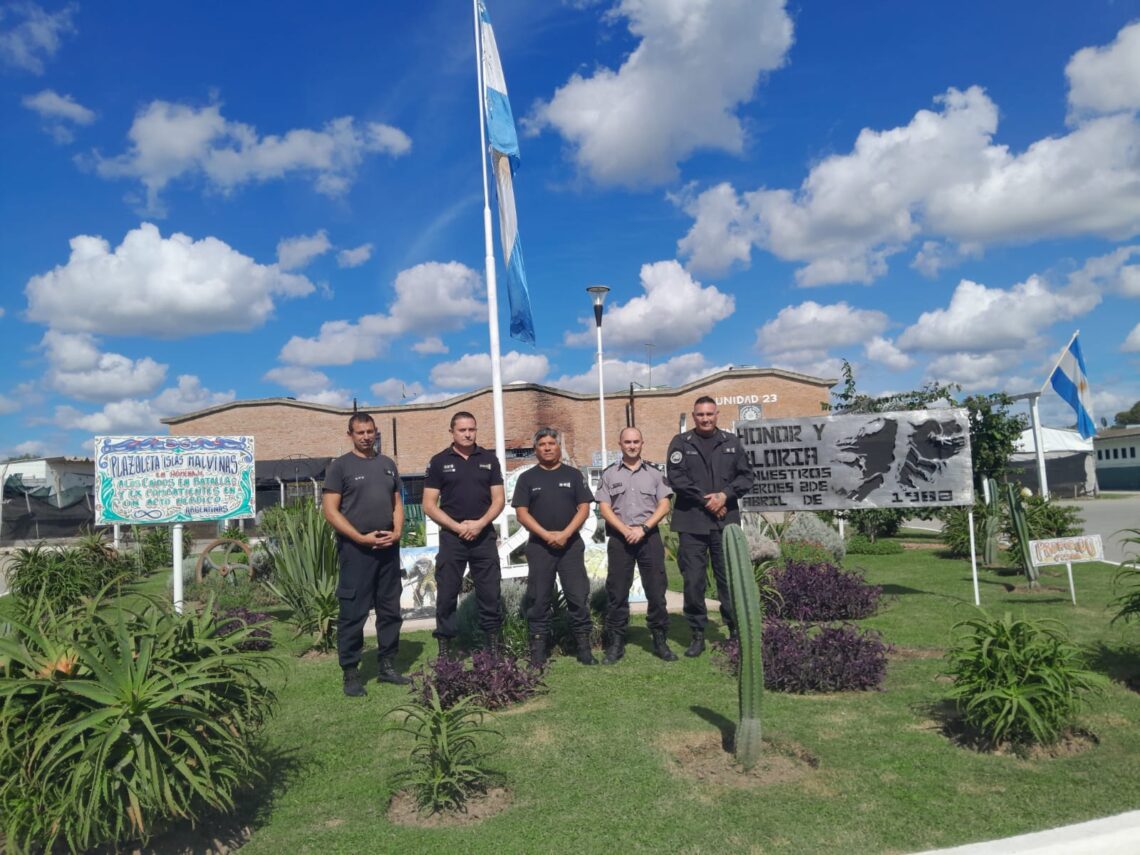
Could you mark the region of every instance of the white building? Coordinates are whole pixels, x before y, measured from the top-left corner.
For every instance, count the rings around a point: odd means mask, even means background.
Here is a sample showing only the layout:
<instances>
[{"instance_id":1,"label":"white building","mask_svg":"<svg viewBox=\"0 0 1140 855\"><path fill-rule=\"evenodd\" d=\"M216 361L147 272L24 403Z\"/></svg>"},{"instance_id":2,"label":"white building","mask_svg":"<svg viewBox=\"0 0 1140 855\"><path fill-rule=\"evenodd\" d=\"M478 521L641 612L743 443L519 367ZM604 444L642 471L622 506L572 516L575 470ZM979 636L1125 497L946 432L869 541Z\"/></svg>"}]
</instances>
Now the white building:
<instances>
[{"instance_id":1,"label":"white building","mask_svg":"<svg viewBox=\"0 0 1140 855\"><path fill-rule=\"evenodd\" d=\"M1096 469L1098 480L1102 489L1111 490L1140 490L1140 424L1123 427L1109 428L1101 430L1094 439L1096 454Z\"/></svg>"}]
</instances>

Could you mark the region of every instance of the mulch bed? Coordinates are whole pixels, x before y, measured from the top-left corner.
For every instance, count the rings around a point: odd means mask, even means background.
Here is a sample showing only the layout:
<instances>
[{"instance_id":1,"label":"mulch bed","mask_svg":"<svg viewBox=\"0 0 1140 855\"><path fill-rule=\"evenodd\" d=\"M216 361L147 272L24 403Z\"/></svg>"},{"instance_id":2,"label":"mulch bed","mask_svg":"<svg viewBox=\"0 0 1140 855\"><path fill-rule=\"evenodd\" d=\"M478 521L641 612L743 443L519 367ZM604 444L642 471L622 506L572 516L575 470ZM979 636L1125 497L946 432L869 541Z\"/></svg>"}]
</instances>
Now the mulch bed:
<instances>
[{"instance_id":1,"label":"mulch bed","mask_svg":"<svg viewBox=\"0 0 1140 855\"><path fill-rule=\"evenodd\" d=\"M510 790L504 787L492 787L484 793L474 795L468 799L465 811L447 811L426 814L420 811L414 796L410 790L402 790L395 794L390 802L387 814L389 820L398 825L425 828L436 828L474 825L507 809L513 803L513 795Z\"/></svg>"},{"instance_id":2,"label":"mulch bed","mask_svg":"<svg viewBox=\"0 0 1140 855\"><path fill-rule=\"evenodd\" d=\"M790 742L763 741L764 753L754 769L745 772L734 760L731 744L719 733L707 731L667 734L661 741L669 766L686 780L695 781L713 787L734 789L767 786L792 782L804 779L819 767L819 760L800 745Z\"/></svg>"}]
</instances>

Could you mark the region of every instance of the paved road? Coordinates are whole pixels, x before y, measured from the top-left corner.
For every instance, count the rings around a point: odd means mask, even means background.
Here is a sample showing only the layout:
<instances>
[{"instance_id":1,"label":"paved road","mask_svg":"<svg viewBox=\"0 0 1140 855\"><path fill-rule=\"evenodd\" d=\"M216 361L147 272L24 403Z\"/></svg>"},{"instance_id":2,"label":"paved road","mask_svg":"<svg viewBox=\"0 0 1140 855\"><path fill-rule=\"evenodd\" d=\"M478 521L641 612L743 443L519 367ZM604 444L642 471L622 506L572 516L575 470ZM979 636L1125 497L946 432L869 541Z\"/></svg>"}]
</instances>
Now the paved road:
<instances>
[{"instance_id":1,"label":"paved road","mask_svg":"<svg viewBox=\"0 0 1140 855\"><path fill-rule=\"evenodd\" d=\"M1122 529L1140 529L1140 493L1113 493L1111 498L1064 500L1063 504L1077 506L1085 520L1084 529L1087 534L1097 533L1101 535L1107 560L1119 562L1135 556L1138 546L1131 546L1126 548L1123 542L1124 535L1120 533Z\"/></svg>"}]
</instances>

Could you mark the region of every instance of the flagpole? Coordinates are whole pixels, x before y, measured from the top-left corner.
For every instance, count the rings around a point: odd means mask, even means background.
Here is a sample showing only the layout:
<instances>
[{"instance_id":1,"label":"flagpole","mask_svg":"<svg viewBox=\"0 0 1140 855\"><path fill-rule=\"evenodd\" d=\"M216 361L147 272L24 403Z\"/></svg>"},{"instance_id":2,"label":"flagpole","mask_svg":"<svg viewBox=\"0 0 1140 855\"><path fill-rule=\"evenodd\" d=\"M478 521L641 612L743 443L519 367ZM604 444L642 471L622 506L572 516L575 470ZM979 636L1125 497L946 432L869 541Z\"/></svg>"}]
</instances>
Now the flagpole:
<instances>
[{"instance_id":1,"label":"flagpole","mask_svg":"<svg viewBox=\"0 0 1140 855\"><path fill-rule=\"evenodd\" d=\"M491 364L493 417L495 434L495 450L504 478L506 473L504 414L499 333L496 270L493 246L492 223L489 195L485 117L486 94L484 89L481 32L478 0L472 0L474 23L475 55L477 71L479 126L480 132L480 154L484 200L483 217L485 245L485 277L487 288L489 344ZM502 519L505 528L505 514Z\"/></svg>"}]
</instances>

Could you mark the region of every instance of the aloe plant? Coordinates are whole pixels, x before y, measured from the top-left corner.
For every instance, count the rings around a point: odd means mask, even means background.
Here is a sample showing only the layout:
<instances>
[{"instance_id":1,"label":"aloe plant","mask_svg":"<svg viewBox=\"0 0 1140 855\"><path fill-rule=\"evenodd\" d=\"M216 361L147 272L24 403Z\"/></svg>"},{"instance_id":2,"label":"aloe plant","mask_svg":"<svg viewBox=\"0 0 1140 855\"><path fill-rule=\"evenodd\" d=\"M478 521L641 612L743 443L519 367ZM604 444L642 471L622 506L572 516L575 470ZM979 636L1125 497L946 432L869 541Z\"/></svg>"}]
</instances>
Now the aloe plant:
<instances>
[{"instance_id":1,"label":"aloe plant","mask_svg":"<svg viewBox=\"0 0 1140 855\"><path fill-rule=\"evenodd\" d=\"M764 682L761 640L762 608L746 536L739 525L732 524L725 526L723 538L725 558L740 644L740 668L738 682L739 716L734 743L736 761L747 771L756 765L761 753L761 729L760 708Z\"/></svg>"},{"instance_id":2,"label":"aloe plant","mask_svg":"<svg viewBox=\"0 0 1140 855\"><path fill-rule=\"evenodd\" d=\"M336 541L333 530L318 507L313 502L307 501L287 510L278 521L280 527L269 549L274 567L272 577L264 584L293 612L290 621L298 634L312 634L317 649L330 649L335 644L336 626L339 604L336 594L339 570Z\"/></svg>"},{"instance_id":3,"label":"aloe plant","mask_svg":"<svg viewBox=\"0 0 1140 855\"><path fill-rule=\"evenodd\" d=\"M995 566L999 560L999 547L998 540L1001 523L1001 517L997 481L991 477L986 479L988 487L987 493L988 497L985 503L985 511L982 520L983 561L986 566Z\"/></svg>"}]
</instances>

